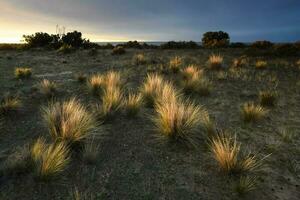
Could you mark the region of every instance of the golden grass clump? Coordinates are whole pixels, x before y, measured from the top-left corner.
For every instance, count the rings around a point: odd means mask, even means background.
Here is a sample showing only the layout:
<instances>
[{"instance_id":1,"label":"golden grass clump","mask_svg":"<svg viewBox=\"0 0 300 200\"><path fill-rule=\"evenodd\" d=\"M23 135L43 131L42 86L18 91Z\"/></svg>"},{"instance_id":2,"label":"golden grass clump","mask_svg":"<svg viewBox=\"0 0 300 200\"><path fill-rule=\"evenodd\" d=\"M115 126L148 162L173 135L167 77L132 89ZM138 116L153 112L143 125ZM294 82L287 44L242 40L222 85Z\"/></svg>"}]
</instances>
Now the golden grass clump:
<instances>
[{"instance_id":1,"label":"golden grass clump","mask_svg":"<svg viewBox=\"0 0 300 200\"><path fill-rule=\"evenodd\" d=\"M104 83L105 82L104 79L103 75L102 75L96 74L98 75L94 75L91 77L90 78L87 83L89 90L93 95L97 95L101 94Z\"/></svg>"},{"instance_id":2,"label":"golden grass clump","mask_svg":"<svg viewBox=\"0 0 300 200\"><path fill-rule=\"evenodd\" d=\"M69 150L66 144L62 142L58 143L54 143L49 145L45 143L44 139L39 138L33 145L31 149L31 157L33 162L36 175L36 177L40 180L44 181L48 181L58 177L58 175L62 173L70 162L70 159Z\"/></svg>"},{"instance_id":3,"label":"golden grass clump","mask_svg":"<svg viewBox=\"0 0 300 200\"><path fill-rule=\"evenodd\" d=\"M275 105L277 98L278 95L276 91L272 91L266 90L268 91L260 91L259 94L259 99L260 105L265 106L275 106Z\"/></svg>"},{"instance_id":4,"label":"golden grass clump","mask_svg":"<svg viewBox=\"0 0 300 200\"><path fill-rule=\"evenodd\" d=\"M54 95L57 91L57 84L54 82L50 81L46 79L45 79L41 81L38 86L41 93L47 97L51 97L54 96Z\"/></svg>"},{"instance_id":5,"label":"golden grass clump","mask_svg":"<svg viewBox=\"0 0 300 200\"><path fill-rule=\"evenodd\" d=\"M170 59L169 63L169 67L171 71L175 73L179 72L182 64L182 58L178 56L174 56L176 57Z\"/></svg>"},{"instance_id":6,"label":"golden grass clump","mask_svg":"<svg viewBox=\"0 0 300 200\"><path fill-rule=\"evenodd\" d=\"M255 68L258 69L265 69L267 66L267 62L262 60L258 60L255 64Z\"/></svg>"},{"instance_id":7,"label":"golden grass clump","mask_svg":"<svg viewBox=\"0 0 300 200\"><path fill-rule=\"evenodd\" d=\"M201 77L203 74L203 70L199 70L196 66L193 65L189 65L189 66L185 68L182 72L183 78L186 79L190 79L194 77Z\"/></svg>"},{"instance_id":8,"label":"golden grass clump","mask_svg":"<svg viewBox=\"0 0 300 200\"><path fill-rule=\"evenodd\" d=\"M58 102L49 104L50 105L42 109L43 113L43 117L46 124L52 137L56 141L66 141L72 144L79 142L87 138L92 135L92 131L96 128L96 123L94 117L79 101L74 98L69 100L62 103Z\"/></svg>"},{"instance_id":9,"label":"golden grass clump","mask_svg":"<svg viewBox=\"0 0 300 200\"><path fill-rule=\"evenodd\" d=\"M203 111L202 107L194 105L193 103L187 102L183 102L179 100L166 100L166 99L156 104L155 108L156 114L153 120L159 133L161 137L166 138L172 141L183 143L189 145L195 146L197 137L198 137L197 132L198 127L201 122Z\"/></svg>"},{"instance_id":10,"label":"golden grass clump","mask_svg":"<svg viewBox=\"0 0 300 200\"><path fill-rule=\"evenodd\" d=\"M223 57L221 55L217 55L213 54L209 57L208 64L209 62L209 68L212 69L222 69L223 67Z\"/></svg>"},{"instance_id":11,"label":"golden grass clump","mask_svg":"<svg viewBox=\"0 0 300 200\"><path fill-rule=\"evenodd\" d=\"M19 67L15 69L15 77L18 79L27 79L31 77L32 73L32 69L30 68L24 67L26 68L20 67Z\"/></svg>"},{"instance_id":12,"label":"golden grass clump","mask_svg":"<svg viewBox=\"0 0 300 200\"><path fill-rule=\"evenodd\" d=\"M123 93L120 87L118 87L113 85L111 86L106 88L103 93L102 98L102 104L98 105L100 104L97 105L98 116L103 119L106 118L108 118L112 116L122 107L123 99Z\"/></svg>"},{"instance_id":13,"label":"golden grass clump","mask_svg":"<svg viewBox=\"0 0 300 200\"><path fill-rule=\"evenodd\" d=\"M136 116L137 114L140 110L143 102L142 95L140 94L136 94L130 93L125 101L124 106L125 112L126 112L128 116Z\"/></svg>"},{"instance_id":14,"label":"golden grass clump","mask_svg":"<svg viewBox=\"0 0 300 200\"><path fill-rule=\"evenodd\" d=\"M146 79L141 88L141 93L145 102L147 106L151 107L154 106L155 102L155 101L157 98L158 94L160 94L162 90L162 86L164 83L164 81L162 77L156 74L148 74Z\"/></svg>"},{"instance_id":15,"label":"golden grass clump","mask_svg":"<svg viewBox=\"0 0 300 200\"><path fill-rule=\"evenodd\" d=\"M22 104L20 99L16 96L7 95L3 97L0 102L0 114L8 114L12 112L17 111L21 108Z\"/></svg>"},{"instance_id":16,"label":"golden grass clump","mask_svg":"<svg viewBox=\"0 0 300 200\"><path fill-rule=\"evenodd\" d=\"M229 174L234 173L238 173L253 172L257 170L262 166L262 162L266 157L260 160L258 160L254 154L250 154L250 153L245 156L241 155L241 145L237 142L236 137L237 136L231 137L228 133L224 132L226 133L220 133L212 139L210 144L210 148L213 154L214 159L218 162L220 169L224 172Z\"/></svg>"},{"instance_id":17,"label":"golden grass clump","mask_svg":"<svg viewBox=\"0 0 300 200\"><path fill-rule=\"evenodd\" d=\"M249 103L245 103L242 107L241 113L242 113L243 120L246 122L252 122L257 121L265 117L268 112L264 107L257 105L256 105L252 102L247 102Z\"/></svg>"},{"instance_id":18,"label":"golden grass clump","mask_svg":"<svg viewBox=\"0 0 300 200\"><path fill-rule=\"evenodd\" d=\"M143 53L139 53L135 55L134 55L133 59L133 63L137 65L141 65L146 64L147 60L146 62L146 58L144 54Z\"/></svg>"}]
</instances>

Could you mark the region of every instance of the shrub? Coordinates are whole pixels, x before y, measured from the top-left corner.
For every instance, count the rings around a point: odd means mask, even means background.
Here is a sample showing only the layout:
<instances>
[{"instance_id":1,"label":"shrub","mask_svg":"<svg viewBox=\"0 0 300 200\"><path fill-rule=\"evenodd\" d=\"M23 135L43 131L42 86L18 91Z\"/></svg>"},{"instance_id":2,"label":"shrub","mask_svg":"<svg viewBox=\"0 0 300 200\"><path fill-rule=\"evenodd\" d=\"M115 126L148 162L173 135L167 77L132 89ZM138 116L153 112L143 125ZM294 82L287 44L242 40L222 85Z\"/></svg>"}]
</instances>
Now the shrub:
<instances>
[{"instance_id":1,"label":"shrub","mask_svg":"<svg viewBox=\"0 0 300 200\"><path fill-rule=\"evenodd\" d=\"M54 82L50 81L46 79L45 79L40 82L38 87L39 87L40 92L47 97L51 97L54 96L54 95L57 91L57 84Z\"/></svg>"},{"instance_id":2,"label":"shrub","mask_svg":"<svg viewBox=\"0 0 300 200\"><path fill-rule=\"evenodd\" d=\"M0 102L0 115L8 114L12 112L17 111L21 108L22 104L20 99L18 98L20 97L10 95L8 94L3 97Z\"/></svg>"},{"instance_id":3,"label":"shrub","mask_svg":"<svg viewBox=\"0 0 300 200\"><path fill-rule=\"evenodd\" d=\"M230 37L229 37L228 33L221 31L217 31L219 32L207 32L203 35L202 40L202 45L205 47L210 47L208 48L215 47L224 47L228 46L230 41Z\"/></svg>"},{"instance_id":4,"label":"shrub","mask_svg":"<svg viewBox=\"0 0 300 200\"><path fill-rule=\"evenodd\" d=\"M32 73L32 69L30 68L24 67L26 68L19 67L15 69L15 77L18 79L27 79L31 77Z\"/></svg>"},{"instance_id":5,"label":"shrub","mask_svg":"<svg viewBox=\"0 0 300 200\"><path fill-rule=\"evenodd\" d=\"M78 47L82 46L84 40L82 38L82 33L77 31L72 31L74 32L69 32L66 34L62 36L62 42L66 45L74 47Z\"/></svg>"},{"instance_id":6,"label":"shrub","mask_svg":"<svg viewBox=\"0 0 300 200\"><path fill-rule=\"evenodd\" d=\"M125 48L121 46L116 46L118 47L114 47L112 51L112 55L121 55L126 53Z\"/></svg>"},{"instance_id":7,"label":"shrub","mask_svg":"<svg viewBox=\"0 0 300 200\"><path fill-rule=\"evenodd\" d=\"M158 95L159 94L161 93L162 89L162 85L164 82L162 77L156 74L148 74L146 79L141 88L141 93L146 104L146 105L151 107L153 106Z\"/></svg>"},{"instance_id":8,"label":"shrub","mask_svg":"<svg viewBox=\"0 0 300 200\"><path fill-rule=\"evenodd\" d=\"M243 48L247 47L247 44L240 42L233 42L235 43L230 43L229 47L232 48Z\"/></svg>"},{"instance_id":9,"label":"shrub","mask_svg":"<svg viewBox=\"0 0 300 200\"><path fill-rule=\"evenodd\" d=\"M161 135L160 136L169 140L172 141L194 146L196 145L196 141L198 137L197 132L198 125L200 124L203 111L201 107L197 106L192 103L186 102L184 103L175 99L173 100L168 100L164 100L157 103L155 107L156 115L153 119L157 129Z\"/></svg>"},{"instance_id":10,"label":"shrub","mask_svg":"<svg viewBox=\"0 0 300 200\"><path fill-rule=\"evenodd\" d=\"M93 115L88 112L84 106L80 104L80 102L74 98L69 100L62 103L56 102L57 103L52 103L42 109L43 113L43 117L45 122L48 127L50 134L54 140L65 141L71 144L78 143L92 135L92 131L96 128L96 123Z\"/></svg>"},{"instance_id":11,"label":"shrub","mask_svg":"<svg viewBox=\"0 0 300 200\"><path fill-rule=\"evenodd\" d=\"M175 73L179 72L180 68L182 64L182 58L178 56L173 57L175 58L170 59L169 66L170 70Z\"/></svg>"},{"instance_id":12,"label":"shrub","mask_svg":"<svg viewBox=\"0 0 300 200\"><path fill-rule=\"evenodd\" d=\"M276 102L277 96L277 92L273 91L260 91L259 94L259 100L261 105L264 106L274 106Z\"/></svg>"},{"instance_id":13,"label":"shrub","mask_svg":"<svg viewBox=\"0 0 300 200\"><path fill-rule=\"evenodd\" d=\"M169 42L164 43L160 45L160 48L163 49L195 49L201 47L195 42L191 41L187 42L183 41L177 42L173 41L169 41Z\"/></svg>"},{"instance_id":14,"label":"shrub","mask_svg":"<svg viewBox=\"0 0 300 200\"><path fill-rule=\"evenodd\" d=\"M287 43L285 44L277 44L273 46L273 50L275 55L282 56L296 56L300 51L296 46L297 45Z\"/></svg>"},{"instance_id":15,"label":"shrub","mask_svg":"<svg viewBox=\"0 0 300 200\"><path fill-rule=\"evenodd\" d=\"M245 103L242 107L242 116L244 121L247 122L252 122L257 121L263 118L269 112L266 109L260 106L256 105L252 102L248 103Z\"/></svg>"},{"instance_id":16,"label":"shrub","mask_svg":"<svg viewBox=\"0 0 300 200\"><path fill-rule=\"evenodd\" d=\"M134 94L130 93L128 97L125 101L124 106L126 112L128 116L133 116L138 115L136 114L140 111L142 104L142 95L140 94Z\"/></svg>"},{"instance_id":17,"label":"shrub","mask_svg":"<svg viewBox=\"0 0 300 200\"><path fill-rule=\"evenodd\" d=\"M133 58L133 63L137 65L141 65L146 64L146 59L144 54L140 53L138 54L136 54Z\"/></svg>"},{"instance_id":18,"label":"shrub","mask_svg":"<svg viewBox=\"0 0 300 200\"><path fill-rule=\"evenodd\" d=\"M269 41L262 40L264 41L256 41L253 43L251 45L252 48L263 49L268 49L272 47L273 45L274 44Z\"/></svg>"},{"instance_id":19,"label":"shrub","mask_svg":"<svg viewBox=\"0 0 300 200\"><path fill-rule=\"evenodd\" d=\"M267 62L262 60L258 60L255 65L256 69L265 69L267 66Z\"/></svg>"},{"instance_id":20,"label":"shrub","mask_svg":"<svg viewBox=\"0 0 300 200\"><path fill-rule=\"evenodd\" d=\"M57 36L58 35L49 35L48 33L38 32L32 35L23 35L23 37L28 46L33 47L44 47L48 46L53 42L54 42Z\"/></svg>"},{"instance_id":21,"label":"shrub","mask_svg":"<svg viewBox=\"0 0 300 200\"><path fill-rule=\"evenodd\" d=\"M105 81L103 75L96 74L98 75L94 75L91 77L90 78L87 83L89 90L93 95L97 95L101 94L103 87Z\"/></svg>"},{"instance_id":22,"label":"shrub","mask_svg":"<svg viewBox=\"0 0 300 200\"><path fill-rule=\"evenodd\" d=\"M47 145L43 139L38 139L34 144L32 147L31 151L31 155L35 168L36 177L39 179L37 180L46 181L52 180L59 177L57 176L62 173L70 162L69 148L64 144L66 143L56 143L48 145Z\"/></svg>"},{"instance_id":23,"label":"shrub","mask_svg":"<svg viewBox=\"0 0 300 200\"><path fill-rule=\"evenodd\" d=\"M208 64L209 62L209 68L212 69L222 69L223 67L223 57L221 55L217 55L213 54L209 57Z\"/></svg>"}]
</instances>

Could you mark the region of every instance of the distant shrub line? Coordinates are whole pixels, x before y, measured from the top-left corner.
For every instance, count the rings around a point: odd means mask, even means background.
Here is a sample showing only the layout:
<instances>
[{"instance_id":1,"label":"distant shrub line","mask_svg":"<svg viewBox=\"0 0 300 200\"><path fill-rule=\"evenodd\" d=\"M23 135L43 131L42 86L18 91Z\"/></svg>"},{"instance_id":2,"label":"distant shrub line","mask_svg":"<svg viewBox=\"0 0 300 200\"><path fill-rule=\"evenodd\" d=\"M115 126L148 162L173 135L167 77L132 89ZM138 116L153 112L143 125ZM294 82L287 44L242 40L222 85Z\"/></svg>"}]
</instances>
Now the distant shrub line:
<instances>
[{"instance_id":1,"label":"distant shrub line","mask_svg":"<svg viewBox=\"0 0 300 200\"><path fill-rule=\"evenodd\" d=\"M170 41L157 45L143 43L136 41L130 41L123 44L119 44L115 46L109 43L105 45L101 45L91 42L87 39L82 38L82 33L77 31L69 32L63 35L51 34L40 32L30 35L23 35L25 44L0 44L0 50L17 50L33 48L39 48L60 49L67 46L71 48L98 49L113 49L117 47L140 49L181 49L220 48L241 48L245 49L245 54L255 56L259 56L263 55L270 56L294 56L300 54L300 41L293 43L289 43L275 44L269 41L264 40L260 41L256 41L252 43L230 42L230 38L228 33L221 31L211 32L207 32L203 34L201 45L193 41Z\"/></svg>"}]
</instances>

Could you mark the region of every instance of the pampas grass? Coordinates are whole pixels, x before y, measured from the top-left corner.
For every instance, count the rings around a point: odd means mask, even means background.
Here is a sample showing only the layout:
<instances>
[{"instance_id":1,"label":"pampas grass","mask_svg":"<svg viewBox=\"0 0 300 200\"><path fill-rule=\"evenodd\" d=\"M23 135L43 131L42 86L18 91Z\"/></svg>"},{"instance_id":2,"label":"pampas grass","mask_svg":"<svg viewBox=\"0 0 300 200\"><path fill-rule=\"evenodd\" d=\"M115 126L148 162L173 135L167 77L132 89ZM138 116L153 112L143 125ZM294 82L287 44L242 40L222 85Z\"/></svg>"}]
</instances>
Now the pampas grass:
<instances>
[{"instance_id":1,"label":"pampas grass","mask_svg":"<svg viewBox=\"0 0 300 200\"><path fill-rule=\"evenodd\" d=\"M49 98L50 97L54 96L54 95L57 91L57 84L54 82L50 81L46 79L42 80L38 85L38 87L41 93L47 97Z\"/></svg>"},{"instance_id":2,"label":"pampas grass","mask_svg":"<svg viewBox=\"0 0 300 200\"><path fill-rule=\"evenodd\" d=\"M96 123L94 117L79 101L74 98L69 100L62 103L58 102L54 103L50 103L47 107L42 107L44 121L47 126L49 130L50 134L55 141L66 141L72 144L79 142L87 138L92 135L92 131L96 128Z\"/></svg>"},{"instance_id":3,"label":"pampas grass","mask_svg":"<svg viewBox=\"0 0 300 200\"><path fill-rule=\"evenodd\" d=\"M257 121L265 117L268 112L264 107L257 105L256 105L252 102L248 102L243 105L241 111L242 117L245 122L252 122Z\"/></svg>"},{"instance_id":4,"label":"pampas grass","mask_svg":"<svg viewBox=\"0 0 300 200\"><path fill-rule=\"evenodd\" d=\"M31 77L32 73L32 69L30 68L24 67L26 68L19 67L15 69L15 77L18 79L27 79Z\"/></svg>"},{"instance_id":5,"label":"pampas grass","mask_svg":"<svg viewBox=\"0 0 300 200\"><path fill-rule=\"evenodd\" d=\"M34 144L32 147L31 152L31 157L33 161L35 169L36 176L38 180L47 181L52 180L56 178L64 171L68 164L69 164L70 160L69 150L65 143L59 142L61 143L55 143L48 145L47 145L43 139L38 139Z\"/></svg>"},{"instance_id":6,"label":"pampas grass","mask_svg":"<svg viewBox=\"0 0 300 200\"><path fill-rule=\"evenodd\" d=\"M220 55L218 55L212 54L209 58L208 62L210 70L211 69L222 69L223 67L223 57Z\"/></svg>"}]
</instances>

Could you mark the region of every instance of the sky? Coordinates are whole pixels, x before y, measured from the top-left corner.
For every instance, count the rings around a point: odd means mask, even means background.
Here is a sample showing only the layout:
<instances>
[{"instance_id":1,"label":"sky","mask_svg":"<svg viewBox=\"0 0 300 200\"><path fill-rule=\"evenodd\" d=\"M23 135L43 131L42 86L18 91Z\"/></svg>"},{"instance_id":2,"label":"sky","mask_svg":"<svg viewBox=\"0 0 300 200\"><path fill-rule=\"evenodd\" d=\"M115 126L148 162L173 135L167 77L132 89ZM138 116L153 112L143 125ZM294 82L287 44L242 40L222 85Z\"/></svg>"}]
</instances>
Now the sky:
<instances>
[{"instance_id":1,"label":"sky","mask_svg":"<svg viewBox=\"0 0 300 200\"><path fill-rule=\"evenodd\" d=\"M67 31L77 30L82 32L84 36L94 42L139 40L137 41L168 41L172 40L179 41L201 41L202 35L207 31L215 31L222 30L228 32L233 42L249 42L259 40L269 40L275 42L291 42L300 40L300 0L0 0L0 43L10 43L21 42L23 34L31 34L37 32L41 32L56 33L56 25L65 26Z\"/></svg>"}]
</instances>

